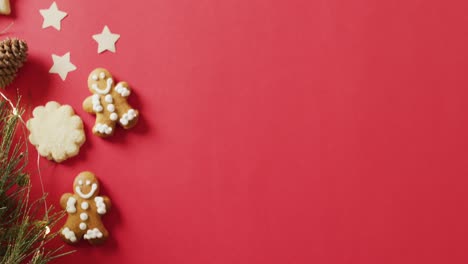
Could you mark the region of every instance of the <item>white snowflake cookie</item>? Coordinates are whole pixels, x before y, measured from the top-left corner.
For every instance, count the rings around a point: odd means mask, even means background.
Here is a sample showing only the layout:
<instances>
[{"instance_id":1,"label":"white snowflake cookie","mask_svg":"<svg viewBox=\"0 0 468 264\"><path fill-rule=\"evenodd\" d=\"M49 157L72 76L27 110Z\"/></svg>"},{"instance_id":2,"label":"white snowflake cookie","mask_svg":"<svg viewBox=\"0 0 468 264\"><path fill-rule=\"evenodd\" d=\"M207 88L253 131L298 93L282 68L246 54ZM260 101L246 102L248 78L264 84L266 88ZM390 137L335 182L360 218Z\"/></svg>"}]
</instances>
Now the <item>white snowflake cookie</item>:
<instances>
[{"instance_id":1,"label":"white snowflake cookie","mask_svg":"<svg viewBox=\"0 0 468 264\"><path fill-rule=\"evenodd\" d=\"M56 102L52 101L43 106L38 106L33 111L33 117L27 123L28 130L30 131L29 140L37 149L40 155L56 162L61 162L78 154L81 147L85 141L85 136L83 128L83 123L80 117L75 114L71 106L67 105L61 105Z\"/></svg>"}]
</instances>

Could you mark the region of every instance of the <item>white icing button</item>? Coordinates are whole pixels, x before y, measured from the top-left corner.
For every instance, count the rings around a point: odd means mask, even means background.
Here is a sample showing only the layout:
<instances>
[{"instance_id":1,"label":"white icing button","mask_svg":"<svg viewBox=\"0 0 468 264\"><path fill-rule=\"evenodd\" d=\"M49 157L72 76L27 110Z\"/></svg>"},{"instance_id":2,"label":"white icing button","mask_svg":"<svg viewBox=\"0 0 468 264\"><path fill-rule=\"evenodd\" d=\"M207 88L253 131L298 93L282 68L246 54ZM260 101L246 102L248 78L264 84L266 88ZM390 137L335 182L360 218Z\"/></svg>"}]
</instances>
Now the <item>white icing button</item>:
<instances>
[{"instance_id":1,"label":"white icing button","mask_svg":"<svg viewBox=\"0 0 468 264\"><path fill-rule=\"evenodd\" d=\"M88 227L87 226L86 224L82 222L82 223L79 224L79 228L82 230L84 230Z\"/></svg>"},{"instance_id":2,"label":"white icing button","mask_svg":"<svg viewBox=\"0 0 468 264\"><path fill-rule=\"evenodd\" d=\"M101 72L99 76L101 78L99 79L104 79L105 77L105 73L103 72Z\"/></svg>"},{"instance_id":3,"label":"white icing button","mask_svg":"<svg viewBox=\"0 0 468 264\"><path fill-rule=\"evenodd\" d=\"M118 119L118 115L115 113L111 113L110 118L112 121L116 121Z\"/></svg>"},{"instance_id":4,"label":"white icing button","mask_svg":"<svg viewBox=\"0 0 468 264\"><path fill-rule=\"evenodd\" d=\"M86 221L88 219L88 215L86 213L82 213L80 214L80 218L82 221Z\"/></svg>"},{"instance_id":5,"label":"white icing button","mask_svg":"<svg viewBox=\"0 0 468 264\"><path fill-rule=\"evenodd\" d=\"M98 76L95 74L92 75L92 80L97 81L98 80Z\"/></svg>"},{"instance_id":6,"label":"white icing button","mask_svg":"<svg viewBox=\"0 0 468 264\"><path fill-rule=\"evenodd\" d=\"M107 104L107 110L110 112L114 112L115 110L115 106L113 104L109 104L108 106Z\"/></svg>"},{"instance_id":7,"label":"white icing button","mask_svg":"<svg viewBox=\"0 0 468 264\"><path fill-rule=\"evenodd\" d=\"M89 208L89 204L87 202L83 202L81 203L81 207L83 210L87 210Z\"/></svg>"},{"instance_id":8,"label":"white icing button","mask_svg":"<svg viewBox=\"0 0 468 264\"><path fill-rule=\"evenodd\" d=\"M92 100L97 101L99 101L100 97L99 99L100 96L98 94L94 94L92 97Z\"/></svg>"},{"instance_id":9,"label":"white icing button","mask_svg":"<svg viewBox=\"0 0 468 264\"><path fill-rule=\"evenodd\" d=\"M109 94L108 93L105 97L105 101L109 103L112 103L113 101L113 99L111 95Z\"/></svg>"}]
</instances>

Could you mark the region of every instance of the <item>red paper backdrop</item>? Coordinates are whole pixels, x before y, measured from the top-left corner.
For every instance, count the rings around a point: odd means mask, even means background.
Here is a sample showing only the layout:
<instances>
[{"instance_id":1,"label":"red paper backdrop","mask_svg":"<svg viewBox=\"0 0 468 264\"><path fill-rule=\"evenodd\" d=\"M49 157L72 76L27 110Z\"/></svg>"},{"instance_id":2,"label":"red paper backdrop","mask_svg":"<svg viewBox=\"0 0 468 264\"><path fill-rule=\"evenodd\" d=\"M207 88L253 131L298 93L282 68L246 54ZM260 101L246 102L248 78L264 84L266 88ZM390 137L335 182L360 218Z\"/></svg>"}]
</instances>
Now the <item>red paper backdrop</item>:
<instances>
[{"instance_id":1,"label":"red paper backdrop","mask_svg":"<svg viewBox=\"0 0 468 264\"><path fill-rule=\"evenodd\" d=\"M466 1L420 0L373 1L369 0L282 1L262 0L166 0L144 1L104 0L57 1L58 7L70 14L62 23L62 31L41 28L42 20L38 10L50 7L51 0L12 0L14 16L0 18L0 27L15 21L9 35L25 38L30 43L30 59L13 85L8 88L8 95L15 96L17 87L30 112L34 106L53 100L72 105L86 124L87 140L79 156L60 164L40 160L49 203L57 207L60 194L73 190L71 185L76 173L92 169L100 178L115 207L103 220L113 236L104 246L96 248L81 244L75 254L55 263L271 263L357 263L361 264L388 263L468 263L468 199L467 194L468 176L468 5ZM131 101L142 112L142 120L136 128L127 132L119 131L111 140L102 140L89 133L95 119L81 109L82 100L88 95L86 77L97 66L108 67L118 80L128 81L134 89ZM62 55L69 51L77 68L64 83L57 75L48 75L52 53ZM97 46L91 36L102 31L104 24L121 36L115 53L96 54ZM37 176L33 174L35 195L40 193ZM33 162L37 153L30 151Z\"/></svg>"}]
</instances>

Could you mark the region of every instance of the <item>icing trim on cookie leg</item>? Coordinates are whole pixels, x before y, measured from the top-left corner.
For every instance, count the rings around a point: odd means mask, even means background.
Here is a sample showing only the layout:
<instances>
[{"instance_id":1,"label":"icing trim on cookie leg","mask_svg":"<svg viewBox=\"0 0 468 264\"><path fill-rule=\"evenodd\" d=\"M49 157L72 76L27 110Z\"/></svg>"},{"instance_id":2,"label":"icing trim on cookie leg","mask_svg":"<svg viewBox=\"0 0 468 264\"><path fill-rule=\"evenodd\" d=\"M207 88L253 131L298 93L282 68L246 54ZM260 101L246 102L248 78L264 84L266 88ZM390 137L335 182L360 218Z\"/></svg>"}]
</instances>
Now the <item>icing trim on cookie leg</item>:
<instances>
[{"instance_id":1,"label":"icing trim on cookie leg","mask_svg":"<svg viewBox=\"0 0 468 264\"><path fill-rule=\"evenodd\" d=\"M120 123L124 126L128 125L128 119L124 117L127 117L125 115L120 119Z\"/></svg>"},{"instance_id":2,"label":"icing trim on cookie leg","mask_svg":"<svg viewBox=\"0 0 468 264\"><path fill-rule=\"evenodd\" d=\"M135 110L134 109L130 109L119 119L120 123L124 126L128 125L129 121L132 121L137 115Z\"/></svg>"},{"instance_id":3,"label":"icing trim on cookie leg","mask_svg":"<svg viewBox=\"0 0 468 264\"><path fill-rule=\"evenodd\" d=\"M75 241L76 243L77 239L75 233L67 227L63 229L62 232L61 232L64 237L74 243Z\"/></svg>"},{"instance_id":4,"label":"icing trim on cookie leg","mask_svg":"<svg viewBox=\"0 0 468 264\"><path fill-rule=\"evenodd\" d=\"M110 135L112 132L112 127L110 127L106 124L98 123L94 126L93 130L96 132L100 132L98 133Z\"/></svg>"},{"instance_id":5,"label":"icing trim on cookie leg","mask_svg":"<svg viewBox=\"0 0 468 264\"><path fill-rule=\"evenodd\" d=\"M82 198L84 199L88 199L93 196L95 192L97 189L97 184L95 183L93 183L91 187L91 189L87 194L83 194L80 187L78 186L76 186L75 190L78 195Z\"/></svg>"},{"instance_id":6,"label":"icing trim on cookie leg","mask_svg":"<svg viewBox=\"0 0 468 264\"><path fill-rule=\"evenodd\" d=\"M95 229L88 229L86 234L82 237L87 240L99 238L102 238L103 236L102 232L97 228L93 228Z\"/></svg>"},{"instance_id":7,"label":"icing trim on cookie leg","mask_svg":"<svg viewBox=\"0 0 468 264\"><path fill-rule=\"evenodd\" d=\"M97 83L92 84L92 86L93 90L97 92L98 94L102 94L103 95L108 94L111 88L113 83L113 79L112 78L108 78L107 81L107 85L105 89L100 89Z\"/></svg>"}]
</instances>

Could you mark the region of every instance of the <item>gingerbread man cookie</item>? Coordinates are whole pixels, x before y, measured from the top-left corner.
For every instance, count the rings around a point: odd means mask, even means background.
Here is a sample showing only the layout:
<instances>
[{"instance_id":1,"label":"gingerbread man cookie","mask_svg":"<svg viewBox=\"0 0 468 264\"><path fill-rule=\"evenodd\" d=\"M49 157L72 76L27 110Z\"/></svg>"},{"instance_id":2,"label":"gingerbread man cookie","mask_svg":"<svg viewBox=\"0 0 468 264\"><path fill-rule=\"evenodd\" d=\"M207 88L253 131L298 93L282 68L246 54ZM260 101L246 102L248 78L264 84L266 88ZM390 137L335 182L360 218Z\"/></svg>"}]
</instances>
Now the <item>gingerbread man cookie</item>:
<instances>
[{"instance_id":1,"label":"gingerbread man cookie","mask_svg":"<svg viewBox=\"0 0 468 264\"><path fill-rule=\"evenodd\" d=\"M68 213L68 217L66 223L60 231L60 235L64 241L70 244L75 244L82 238L86 240L91 244L95 245L103 242L107 239L109 235L101 220L101 216L107 213L111 205L110 199L105 196L98 196L99 192L99 182L93 173L89 172L81 172L75 179L73 184L74 190L74 194L70 193L63 194L60 200L60 205Z\"/></svg>"},{"instance_id":2,"label":"gingerbread man cookie","mask_svg":"<svg viewBox=\"0 0 468 264\"><path fill-rule=\"evenodd\" d=\"M128 104L127 99L131 92L128 83L124 82L120 82L115 85L112 75L105 69L99 67L90 73L88 80L88 87L93 95L85 99L83 103L83 108L86 112L96 114L96 121L93 130L94 134L101 137L107 137L113 134L115 129L116 123L118 123L125 129L129 129L136 125L140 113Z\"/></svg>"}]
</instances>

